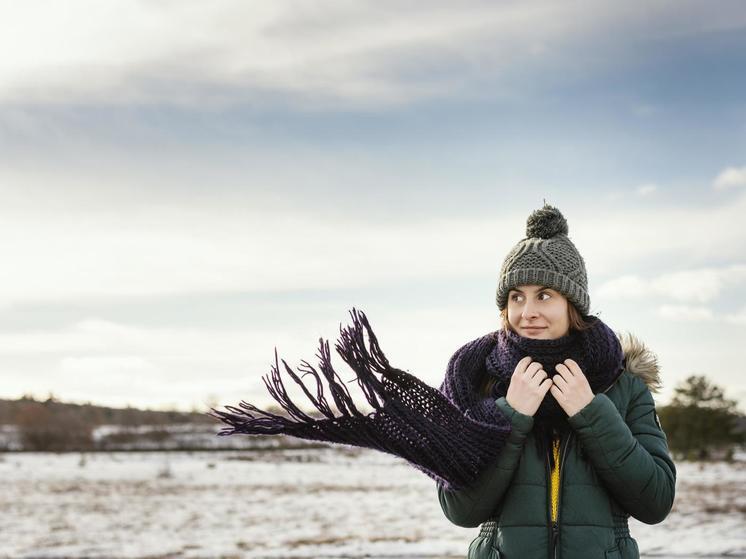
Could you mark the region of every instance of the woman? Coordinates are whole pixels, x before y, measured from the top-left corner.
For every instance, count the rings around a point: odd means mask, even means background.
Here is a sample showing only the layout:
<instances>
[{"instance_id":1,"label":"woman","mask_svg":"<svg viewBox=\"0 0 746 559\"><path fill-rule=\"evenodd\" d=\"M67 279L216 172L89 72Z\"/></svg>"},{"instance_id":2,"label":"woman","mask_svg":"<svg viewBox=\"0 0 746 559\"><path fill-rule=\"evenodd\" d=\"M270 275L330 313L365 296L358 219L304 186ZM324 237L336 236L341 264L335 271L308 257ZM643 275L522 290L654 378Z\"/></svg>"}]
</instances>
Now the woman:
<instances>
[{"instance_id":1,"label":"woman","mask_svg":"<svg viewBox=\"0 0 746 559\"><path fill-rule=\"evenodd\" d=\"M674 498L675 472L649 389L657 389L658 373L654 357L631 336L619 337L597 317L590 316L585 263L569 238L566 220L556 208L546 205L529 216L526 235L505 258L496 294L505 327L466 343L451 356L442 385L436 390L411 374L389 365L363 312L352 310L353 325L341 329L336 351L353 370L373 413L360 412L332 364L328 342L320 340L318 371L305 360L299 370L316 380L311 390L283 359L284 369L320 413L309 415L291 401L282 381L277 353L270 375L263 379L269 392L289 415L284 417L244 402L210 414L229 425L218 434L277 434L371 448L399 456L436 481L440 502L446 517L459 526L483 528L469 548L469 558L639 558L637 546L626 528L629 514L647 523L660 522L668 514ZM337 410L324 396L324 377Z\"/></svg>"},{"instance_id":2,"label":"woman","mask_svg":"<svg viewBox=\"0 0 746 559\"><path fill-rule=\"evenodd\" d=\"M584 261L567 235L567 224L559 211L547 205L530 216L526 237L511 250L501 268L497 296L503 327L486 361L482 389L485 394L502 394L494 402L511 423L511 434L497 460L469 487L456 490L436 483L441 508L450 522L463 527L483 526L469 548L469 559L492 558L639 558L639 550L626 525L629 515L648 524L660 523L669 513L674 499L676 470L655 410L651 391L659 388L658 370L653 355L632 336L618 338L596 317L588 316L589 301Z\"/></svg>"}]
</instances>

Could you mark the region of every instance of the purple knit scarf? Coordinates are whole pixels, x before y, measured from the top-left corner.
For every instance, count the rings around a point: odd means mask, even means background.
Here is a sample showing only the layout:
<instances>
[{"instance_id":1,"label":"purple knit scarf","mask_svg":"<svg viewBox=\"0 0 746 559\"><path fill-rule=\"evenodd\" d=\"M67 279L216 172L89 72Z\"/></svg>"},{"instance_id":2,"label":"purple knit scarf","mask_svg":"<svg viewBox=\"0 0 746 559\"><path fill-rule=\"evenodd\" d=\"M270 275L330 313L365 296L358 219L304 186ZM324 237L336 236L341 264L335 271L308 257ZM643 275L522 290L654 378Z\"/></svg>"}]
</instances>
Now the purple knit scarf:
<instances>
[{"instance_id":1,"label":"purple knit scarf","mask_svg":"<svg viewBox=\"0 0 746 559\"><path fill-rule=\"evenodd\" d=\"M220 431L219 435L245 434L256 435L284 434L300 438L371 448L398 456L446 487L456 489L471 485L498 457L510 432L510 423L495 405L495 398L504 395L516 363L525 355L530 354L542 363L546 372L552 376L554 365L569 357L576 360L587 376L594 393L608 388L621 372L621 348L615 334L596 317L590 329L555 340L535 340L500 331L487 334L462 346L450 357L443 383L437 390L410 374L391 366L382 351L364 313L353 309L350 313L354 324L340 329L340 337L335 346L337 352L356 374L356 380L373 410L366 414L357 409L344 382L332 367L328 341L320 340L318 371L304 360L299 370L315 379L314 394L283 359L284 370L300 388L318 411L311 414L302 411L289 397L281 378L276 348L275 364L263 379L268 391L288 414L279 416L243 401L237 406L225 406L226 411L213 409L210 415L229 425ZM555 399L548 394L536 416L541 423L560 416L548 401ZM495 375L499 380L491 396L480 393L487 375ZM333 410L324 392L323 376L337 410Z\"/></svg>"},{"instance_id":2,"label":"purple knit scarf","mask_svg":"<svg viewBox=\"0 0 746 559\"><path fill-rule=\"evenodd\" d=\"M581 331L574 330L562 337L548 340L523 337L512 331L502 329L495 333L497 341L486 359L486 372L497 380L491 394L496 398L505 395L513 372L518 362L526 356L531 356L533 361L538 361L550 378L557 374L555 366L569 358L577 362L587 379L593 394L605 391L613 384L624 369L624 358L620 342L616 334L599 318L592 316L585 318L590 327ZM545 451L555 433L562 434L570 430L566 414L549 391L534 415L534 434L539 452Z\"/></svg>"}]
</instances>

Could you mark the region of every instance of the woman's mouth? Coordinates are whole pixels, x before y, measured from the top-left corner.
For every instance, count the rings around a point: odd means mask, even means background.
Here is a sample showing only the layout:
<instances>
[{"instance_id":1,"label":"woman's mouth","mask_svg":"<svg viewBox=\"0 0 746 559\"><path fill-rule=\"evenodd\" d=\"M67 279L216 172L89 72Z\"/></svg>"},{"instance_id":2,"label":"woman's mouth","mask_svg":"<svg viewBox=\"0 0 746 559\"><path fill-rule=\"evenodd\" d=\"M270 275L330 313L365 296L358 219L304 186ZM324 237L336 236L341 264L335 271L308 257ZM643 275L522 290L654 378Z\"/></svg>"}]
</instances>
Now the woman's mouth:
<instances>
[{"instance_id":1,"label":"woman's mouth","mask_svg":"<svg viewBox=\"0 0 746 559\"><path fill-rule=\"evenodd\" d=\"M546 328L547 327L523 327L523 331L524 330L528 332L535 333L540 331Z\"/></svg>"}]
</instances>

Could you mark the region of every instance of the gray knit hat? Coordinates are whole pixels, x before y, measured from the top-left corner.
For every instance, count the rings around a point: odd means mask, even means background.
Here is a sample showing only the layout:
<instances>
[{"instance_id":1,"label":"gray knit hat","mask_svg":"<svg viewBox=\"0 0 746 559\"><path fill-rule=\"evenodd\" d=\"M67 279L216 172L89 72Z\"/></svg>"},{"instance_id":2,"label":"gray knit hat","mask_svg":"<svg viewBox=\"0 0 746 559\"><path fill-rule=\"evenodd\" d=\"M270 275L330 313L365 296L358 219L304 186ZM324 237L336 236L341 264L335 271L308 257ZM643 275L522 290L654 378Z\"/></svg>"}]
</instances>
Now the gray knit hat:
<instances>
[{"instance_id":1,"label":"gray knit hat","mask_svg":"<svg viewBox=\"0 0 746 559\"><path fill-rule=\"evenodd\" d=\"M497 290L497 304L500 310L506 308L509 289L522 285L540 285L552 288L561 293L570 300L583 316L588 316L590 301L587 289L587 278L584 260L568 236L568 225L566 220L558 209L545 203L542 208L535 211L527 218L526 237L517 243L509 253L502 264Z\"/></svg>"}]
</instances>

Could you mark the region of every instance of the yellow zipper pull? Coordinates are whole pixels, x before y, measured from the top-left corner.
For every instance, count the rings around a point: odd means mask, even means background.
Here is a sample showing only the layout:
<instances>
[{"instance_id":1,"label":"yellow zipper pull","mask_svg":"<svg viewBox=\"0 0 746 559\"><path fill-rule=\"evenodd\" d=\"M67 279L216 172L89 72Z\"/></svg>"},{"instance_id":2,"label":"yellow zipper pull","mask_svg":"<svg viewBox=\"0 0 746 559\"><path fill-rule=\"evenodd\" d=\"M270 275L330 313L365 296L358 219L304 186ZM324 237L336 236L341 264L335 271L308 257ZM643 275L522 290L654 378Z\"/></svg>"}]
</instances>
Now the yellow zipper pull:
<instances>
[{"instance_id":1,"label":"yellow zipper pull","mask_svg":"<svg viewBox=\"0 0 746 559\"><path fill-rule=\"evenodd\" d=\"M551 519L556 522L558 511L559 484L560 474L560 466L559 462L560 446L560 441L559 437L555 437L552 442L554 463L551 473Z\"/></svg>"}]
</instances>

